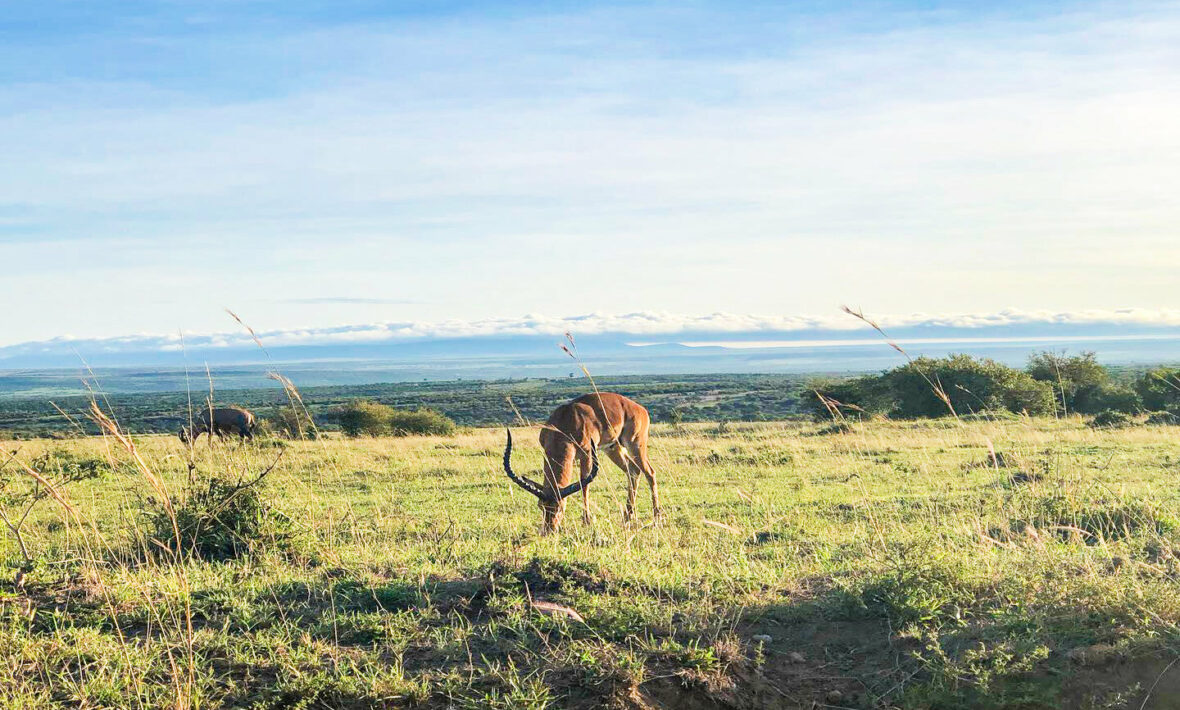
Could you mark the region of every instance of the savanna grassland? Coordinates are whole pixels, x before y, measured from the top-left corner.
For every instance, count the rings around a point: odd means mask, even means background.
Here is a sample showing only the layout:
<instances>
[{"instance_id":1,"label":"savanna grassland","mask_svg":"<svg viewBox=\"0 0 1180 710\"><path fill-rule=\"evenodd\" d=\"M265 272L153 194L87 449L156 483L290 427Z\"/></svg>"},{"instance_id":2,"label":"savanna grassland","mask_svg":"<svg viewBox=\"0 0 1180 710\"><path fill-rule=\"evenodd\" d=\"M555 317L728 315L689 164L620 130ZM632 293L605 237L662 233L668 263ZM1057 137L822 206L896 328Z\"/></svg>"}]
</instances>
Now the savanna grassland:
<instances>
[{"instance_id":1,"label":"savanna grassland","mask_svg":"<svg viewBox=\"0 0 1180 710\"><path fill-rule=\"evenodd\" d=\"M607 461L591 489L594 524L583 524L575 495L560 534L539 538L537 503L502 474L503 429L464 429L454 436L200 444L189 454L174 436L135 437L140 466L112 437L2 442L11 487L80 478L35 505L22 529L31 564L7 531L0 554L0 707L499 708L775 708L779 707L912 708L1171 708L1180 704L1177 625L1180 620L1180 430L1166 425L1094 430L1078 418L1013 418L833 425L790 423L657 425L651 445L666 517L653 527L647 490L641 482L638 524L623 525L624 476ZM250 493L253 508L221 507L261 521L249 538L176 554L162 495L182 522L212 477ZM534 435L520 428L514 463L522 472L541 466ZM579 614L541 610L536 602L551 602Z\"/></svg>"}]
</instances>

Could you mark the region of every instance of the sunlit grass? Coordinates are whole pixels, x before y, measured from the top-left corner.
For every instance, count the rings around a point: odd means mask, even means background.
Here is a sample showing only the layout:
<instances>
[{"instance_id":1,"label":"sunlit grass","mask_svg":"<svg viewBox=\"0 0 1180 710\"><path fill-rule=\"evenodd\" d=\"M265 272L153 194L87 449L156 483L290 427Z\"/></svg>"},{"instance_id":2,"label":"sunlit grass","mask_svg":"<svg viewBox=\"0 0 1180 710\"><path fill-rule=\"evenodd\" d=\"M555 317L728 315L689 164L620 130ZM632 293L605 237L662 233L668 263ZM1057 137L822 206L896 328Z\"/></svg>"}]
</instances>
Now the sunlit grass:
<instances>
[{"instance_id":1,"label":"sunlit grass","mask_svg":"<svg viewBox=\"0 0 1180 710\"><path fill-rule=\"evenodd\" d=\"M608 463L591 488L594 526L568 516L560 535L539 537L536 501L513 486L500 470L503 430L465 430L454 436L203 445L195 448L196 477L252 478L273 464L263 494L295 532L289 547L258 541L253 555L218 563L189 559L180 566L144 554L149 489L109 438L0 443L29 462L49 450L115 463L103 477L66 490L76 520L50 499L31 512L25 537L37 564L13 585L22 557L10 535L0 548L8 569L0 583L0 707L293 707L455 706L460 707L674 706L692 695L768 707L818 701L848 707L1077 706L1105 700L1139 682L1138 702L1169 660L1180 608L1176 577L1180 570L1180 443L1172 426L1096 431L1078 419L983 421L867 422L836 434L809 423L656 426L650 454L661 485L665 521L656 528L642 495L635 526L622 524L625 477ZM174 437L138 437L140 455L178 496L189 476L186 450ZM529 600L551 600L578 610L587 624L538 615ZM540 468L540 449L521 431L515 465L525 472ZM1115 661L1140 670L1111 681L1101 665ZM181 629L187 603L194 630Z\"/></svg>"}]
</instances>

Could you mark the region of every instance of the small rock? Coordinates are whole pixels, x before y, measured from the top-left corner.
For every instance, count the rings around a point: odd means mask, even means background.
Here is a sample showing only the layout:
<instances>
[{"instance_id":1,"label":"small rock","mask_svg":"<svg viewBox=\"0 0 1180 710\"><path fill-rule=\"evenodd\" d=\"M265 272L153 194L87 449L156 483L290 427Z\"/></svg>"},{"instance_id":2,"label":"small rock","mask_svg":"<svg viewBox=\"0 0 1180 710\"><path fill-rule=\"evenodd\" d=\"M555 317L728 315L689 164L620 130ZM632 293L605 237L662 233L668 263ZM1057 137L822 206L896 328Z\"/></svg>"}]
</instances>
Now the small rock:
<instances>
[{"instance_id":1,"label":"small rock","mask_svg":"<svg viewBox=\"0 0 1180 710\"><path fill-rule=\"evenodd\" d=\"M773 639L770 635L763 634L759 634L751 637L753 641L758 642L765 644L771 643Z\"/></svg>"},{"instance_id":2,"label":"small rock","mask_svg":"<svg viewBox=\"0 0 1180 710\"><path fill-rule=\"evenodd\" d=\"M826 695L826 701L829 703L834 704L839 702L843 700L843 693L838 690L830 690Z\"/></svg>"},{"instance_id":3,"label":"small rock","mask_svg":"<svg viewBox=\"0 0 1180 710\"><path fill-rule=\"evenodd\" d=\"M787 654L787 658L790 663L797 664L801 664L805 662L805 658L803 654L796 651L794 651Z\"/></svg>"}]
</instances>

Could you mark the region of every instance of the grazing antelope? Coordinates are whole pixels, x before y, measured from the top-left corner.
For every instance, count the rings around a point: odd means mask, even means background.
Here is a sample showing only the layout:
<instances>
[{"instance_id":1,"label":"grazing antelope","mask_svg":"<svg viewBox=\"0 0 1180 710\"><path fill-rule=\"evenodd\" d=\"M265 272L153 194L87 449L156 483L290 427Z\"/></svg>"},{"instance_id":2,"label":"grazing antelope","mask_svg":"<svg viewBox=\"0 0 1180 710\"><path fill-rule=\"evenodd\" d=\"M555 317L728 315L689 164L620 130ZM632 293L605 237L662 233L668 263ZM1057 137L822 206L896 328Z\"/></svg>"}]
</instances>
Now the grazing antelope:
<instances>
[{"instance_id":1,"label":"grazing antelope","mask_svg":"<svg viewBox=\"0 0 1180 710\"><path fill-rule=\"evenodd\" d=\"M247 410L237 407L225 407L227 408L203 409L196 418L191 427L182 427L179 433L181 441L187 443L196 441L202 433L221 438L235 434L244 439L253 439L256 422L254 415Z\"/></svg>"},{"instance_id":2,"label":"grazing antelope","mask_svg":"<svg viewBox=\"0 0 1180 710\"><path fill-rule=\"evenodd\" d=\"M618 394L607 392L582 396L557 408L540 432L539 441L544 453L543 484L539 484L526 477L515 475L510 464L512 438L509 430L504 457L504 469L510 479L537 498L543 514L542 534L554 533L560 525L565 507L565 498L581 490L583 499L583 519L589 524L590 513L587 487L598 473L597 451L600 447L628 477L628 490L624 521L632 521L639 474L643 475L650 486L654 521L660 521L660 508L655 473L648 459L647 448L650 418L646 409L632 400ZM573 469L575 458L580 465L580 478L573 482Z\"/></svg>"}]
</instances>

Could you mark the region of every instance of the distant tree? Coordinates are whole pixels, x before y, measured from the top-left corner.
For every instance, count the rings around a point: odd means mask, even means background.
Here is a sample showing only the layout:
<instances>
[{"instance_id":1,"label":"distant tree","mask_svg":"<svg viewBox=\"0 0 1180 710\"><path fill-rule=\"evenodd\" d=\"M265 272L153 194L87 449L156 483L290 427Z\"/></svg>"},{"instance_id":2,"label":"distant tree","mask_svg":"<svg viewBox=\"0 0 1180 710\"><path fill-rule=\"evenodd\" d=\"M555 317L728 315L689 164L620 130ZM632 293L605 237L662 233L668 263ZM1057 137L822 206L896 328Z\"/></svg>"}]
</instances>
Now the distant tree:
<instances>
[{"instance_id":1,"label":"distant tree","mask_svg":"<svg viewBox=\"0 0 1180 710\"><path fill-rule=\"evenodd\" d=\"M1164 367L1158 367L1147 371L1134 382L1134 388L1141 399L1144 407L1150 411L1161 411L1180 412L1180 368Z\"/></svg>"},{"instance_id":2,"label":"distant tree","mask_svg":"<svg viewBox=\"0 0 1180 710\"><path fill-rule=\"evenodd\" d=\"M1073 356L1046 351L1030 356L1026 371L1034 379L1048 384L1053 388L1058 414L1068 413L1095 414L1106 411L1135 412L1142 408L1141 400L1134 390L1112 382L1108 370L1098 363L1094 352L1086 352Z\"/></svg>"}]
</instances>

